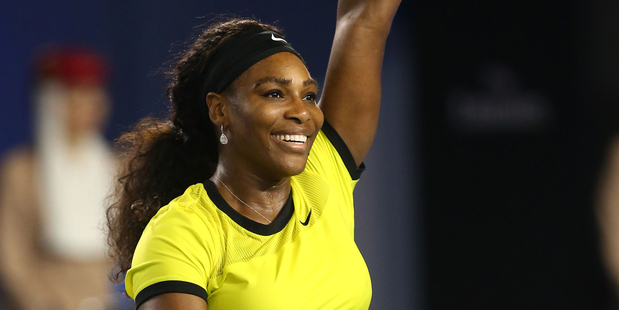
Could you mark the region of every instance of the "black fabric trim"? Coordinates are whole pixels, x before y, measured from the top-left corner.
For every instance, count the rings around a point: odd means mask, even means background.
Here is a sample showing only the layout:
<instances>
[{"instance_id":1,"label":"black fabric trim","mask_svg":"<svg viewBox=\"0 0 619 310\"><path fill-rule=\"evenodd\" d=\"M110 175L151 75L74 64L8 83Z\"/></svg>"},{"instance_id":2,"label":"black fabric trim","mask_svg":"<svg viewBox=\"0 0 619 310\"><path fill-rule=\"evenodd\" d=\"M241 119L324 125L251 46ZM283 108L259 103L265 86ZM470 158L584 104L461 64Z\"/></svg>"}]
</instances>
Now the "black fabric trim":
<instances>
[{"instance_id":1,"label":"black fabric trim","mask_svg":"<svg viewBox=\"0 0 619 310\"><path fill-rule=\"evenodd\" d=\"M203 184L205 189L207 192L209 197L218 208L227 215L235 222L242 227L254 233L265 236L272 235L281 231L291 219L294 212L294 206L292 198L292 192L290 193L288 198L280 212L276 218L270 224L266 225L256 222L244 216L231 207L220 194L215 185L211 180L206 180Z\"/></svg>"},{"instance_id":2,"label":"black fabric trim","mask_svg":"<svg viewBox=\"0 0 619 310\"><path fill-rule=\"evenodd\" d=\"M207 294L206 290L199 286L193 283L182 281L163 281L151 285L142 290L135 298L136 309L142 304L149 299L158 295L169 293L184 293L194 295L199 297L207 301Z\"/></svg>"},{"instance_id":3,"label":"black fabric trim","mask_svg":"<svg viewBox=\"0 0 619 310\"><path fill-rule=\"evenodd\" d=\"M349 149L345 143L335 129L325 120L323 125L322 130L326 136L333 145L337 151L345 165L350 175L353 180L358 180L361 174L366 168L364 162L357 168L354 158L351 153Z\"/></svg>"}]
</instances>

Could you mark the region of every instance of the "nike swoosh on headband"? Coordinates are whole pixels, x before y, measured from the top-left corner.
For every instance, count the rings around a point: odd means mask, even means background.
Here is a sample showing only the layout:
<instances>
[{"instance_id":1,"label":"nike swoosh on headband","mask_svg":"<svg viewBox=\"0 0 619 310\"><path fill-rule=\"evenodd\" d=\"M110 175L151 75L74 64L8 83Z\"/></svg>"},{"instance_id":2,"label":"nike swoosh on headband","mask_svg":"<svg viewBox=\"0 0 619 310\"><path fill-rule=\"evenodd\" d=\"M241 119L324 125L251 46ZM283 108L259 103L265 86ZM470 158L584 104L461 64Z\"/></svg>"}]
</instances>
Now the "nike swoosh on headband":
<instances>
[{"instance_id":1,"label":"nike swoosh on headband","mask_svg":"<svg viewBox=\"0 0 619 310\"><path fill-rule=\"evenodd\" d=\"M275 34L271 34L271 39L274 41L282 41L287 43L287 41L286 41L282 38L278 38L273 35Z\"/></svg>"}]
</instances>

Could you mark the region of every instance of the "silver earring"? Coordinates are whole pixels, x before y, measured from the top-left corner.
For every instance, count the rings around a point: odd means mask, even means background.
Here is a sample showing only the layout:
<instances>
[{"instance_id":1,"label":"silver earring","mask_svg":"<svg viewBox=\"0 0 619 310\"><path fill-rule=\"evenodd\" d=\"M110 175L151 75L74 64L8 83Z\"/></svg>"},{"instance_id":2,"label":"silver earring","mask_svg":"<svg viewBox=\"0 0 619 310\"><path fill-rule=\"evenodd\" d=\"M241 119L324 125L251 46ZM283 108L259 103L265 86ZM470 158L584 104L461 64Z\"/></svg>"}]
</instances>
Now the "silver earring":
<instances>
[{"instance_id":1,"label":"silver earring","mask_svg":"<svg viewBox=\"0 0 619 310\"><path fill-rule=\"evenodd\" d=\"M219 139L221 144L225 145L229 142L228 137L224 134L223 129L223 125L221 125L221 134L220 139Z\"/></svg>"}]
</instances>

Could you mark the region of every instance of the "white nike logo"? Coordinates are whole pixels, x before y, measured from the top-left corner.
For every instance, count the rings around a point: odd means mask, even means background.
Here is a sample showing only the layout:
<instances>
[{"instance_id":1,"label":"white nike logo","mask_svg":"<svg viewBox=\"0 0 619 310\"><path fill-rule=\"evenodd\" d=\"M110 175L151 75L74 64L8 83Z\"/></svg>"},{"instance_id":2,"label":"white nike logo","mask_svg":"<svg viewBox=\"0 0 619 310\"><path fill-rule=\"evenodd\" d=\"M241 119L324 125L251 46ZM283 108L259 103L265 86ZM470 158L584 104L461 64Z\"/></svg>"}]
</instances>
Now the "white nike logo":
<instances>
[{"instance_id":1,"label":"white nike logo","mask_svg":"<svg viewBox=\"0 0 619 310\"><path fill-rule=\"evenodd\" d=\"M286 41L282 38L278 38L273 35L275 34L271 34L271 39L274 41L282 41L287 43L287 41Z\"/></svg>"}]
</instances>

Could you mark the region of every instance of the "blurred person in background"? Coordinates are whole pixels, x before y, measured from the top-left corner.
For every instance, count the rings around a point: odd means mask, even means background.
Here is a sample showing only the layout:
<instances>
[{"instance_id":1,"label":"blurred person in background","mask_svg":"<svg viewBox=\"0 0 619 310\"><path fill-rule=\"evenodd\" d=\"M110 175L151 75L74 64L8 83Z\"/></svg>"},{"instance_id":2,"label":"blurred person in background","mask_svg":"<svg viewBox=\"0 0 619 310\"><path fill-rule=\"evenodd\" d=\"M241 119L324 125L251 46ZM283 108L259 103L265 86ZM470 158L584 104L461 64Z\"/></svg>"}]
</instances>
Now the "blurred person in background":
<instances>
[{"instance_id":1,"label":"blurred person in background","mask_svg":"<svg viewBox=\"0 0 619 310\"><path fill-rule=\"evenodd\" d=\"M108 94L105 88L109 71L104 59L100 55L82 48L66 48L44 52L38 60L34 92L35 138L34 145L15 149L5 154L0 171L0 278L17 309L104 309L110 307L109 263L106 257L106 246L103 228L104 211L103 203L108 195L115 168L115 157L102 133L110 110Z\"/></svg>"},{"instance_id":2,"label":"blurred person in background","mask_svg":"<svg viewBox=\"0 0 619 310\"><path fill-rule=\"evenodd\" d=\"M598 223L601 235L601 246L603 259L611 280L615 286L615 295L619 298L619 199L619 138L615 138L609 148L606 165L602 175L598 196L597 210L597 215Z\"/></svg>"}]
</instances>

